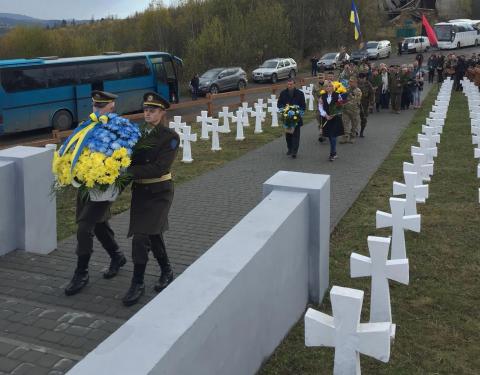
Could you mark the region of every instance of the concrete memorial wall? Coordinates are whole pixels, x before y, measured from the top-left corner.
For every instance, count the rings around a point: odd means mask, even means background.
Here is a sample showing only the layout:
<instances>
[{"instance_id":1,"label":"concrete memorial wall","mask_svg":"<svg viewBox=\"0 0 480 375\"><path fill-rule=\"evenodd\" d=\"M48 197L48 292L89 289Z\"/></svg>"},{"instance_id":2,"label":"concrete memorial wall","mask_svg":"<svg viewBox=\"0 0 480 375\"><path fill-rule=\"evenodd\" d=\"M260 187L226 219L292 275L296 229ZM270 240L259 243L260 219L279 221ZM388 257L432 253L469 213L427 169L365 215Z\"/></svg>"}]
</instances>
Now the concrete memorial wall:
<instances>
[{"instance_id":1,"label":"concrete memorial wall","mask_svg":"<svg viewBox=\"0 0 480 375\"><path fill-rule=\"evenodd\" d=\"M303 314L307 303L321 301L328 286L328 256L330 217L330 176L285 172L279 172L264 184L264 199L231 230L185 271L166 289L145 306L73 368L68 374L120 374L230 375L255 373Z\"/></svg>"},{"instance_id":2,"label":"concrete memorial wall","mask_svg":"<svg viewBox=\"0 0 480 375\"><path fill-rule=\"evenodd\" d=\"M0 151L0 256L17 249L35 253L47 254L57 248L56 231L56 201L51 192L54 179L51 169L53 151L48 148L18 146Z\"/></svg>"}]
</instances>

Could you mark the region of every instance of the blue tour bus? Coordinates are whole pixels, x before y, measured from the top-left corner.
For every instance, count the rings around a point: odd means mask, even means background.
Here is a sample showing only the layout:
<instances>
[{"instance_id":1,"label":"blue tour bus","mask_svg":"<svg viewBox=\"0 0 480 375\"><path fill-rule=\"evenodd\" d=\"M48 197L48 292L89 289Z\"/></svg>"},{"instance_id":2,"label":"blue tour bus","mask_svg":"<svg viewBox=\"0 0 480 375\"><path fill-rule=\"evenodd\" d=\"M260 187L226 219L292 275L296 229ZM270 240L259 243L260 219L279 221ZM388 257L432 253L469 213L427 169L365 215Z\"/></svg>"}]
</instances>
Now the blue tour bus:
<instances>
[{"instance_id":1,"label":"blue tour bus","mask_svg":"<svg viewBox=\"0 0 480 375\"><path fill-rule=\"evenodd\" d=\"M117 102L117 112L121 114L134 112L141 109L142 96L147 91L157 91L173 103L178 102L178 74L182 61L178 57L162 52L140 52L138 53L110 53L98 56L67 58L48 57L44 58L8 60L0 60L0 134L17 132L50 127L60 130L64 130L87 117L91 111L91 90L105 90L119 95Z\"/></svg>"}]
</instances>

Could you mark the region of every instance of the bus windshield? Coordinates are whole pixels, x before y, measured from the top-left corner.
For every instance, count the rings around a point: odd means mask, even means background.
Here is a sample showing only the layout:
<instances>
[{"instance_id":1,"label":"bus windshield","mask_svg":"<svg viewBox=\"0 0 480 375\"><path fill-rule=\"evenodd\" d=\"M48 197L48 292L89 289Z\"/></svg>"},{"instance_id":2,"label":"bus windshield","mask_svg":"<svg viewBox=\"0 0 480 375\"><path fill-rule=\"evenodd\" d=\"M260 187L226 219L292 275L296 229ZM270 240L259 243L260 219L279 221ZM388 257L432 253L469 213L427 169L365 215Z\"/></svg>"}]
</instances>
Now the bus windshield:
<instances>
[{"instance_id":1,"label":"bus windshield","mask_svg":"<svg viewBox=\"0 0 480 375\"><path fill-rule=\"evenodd\" d=\"M434 27L437 38L440 41L451 41L452 39L452 25L437 25Z\"/></svg>"}]
</instances>

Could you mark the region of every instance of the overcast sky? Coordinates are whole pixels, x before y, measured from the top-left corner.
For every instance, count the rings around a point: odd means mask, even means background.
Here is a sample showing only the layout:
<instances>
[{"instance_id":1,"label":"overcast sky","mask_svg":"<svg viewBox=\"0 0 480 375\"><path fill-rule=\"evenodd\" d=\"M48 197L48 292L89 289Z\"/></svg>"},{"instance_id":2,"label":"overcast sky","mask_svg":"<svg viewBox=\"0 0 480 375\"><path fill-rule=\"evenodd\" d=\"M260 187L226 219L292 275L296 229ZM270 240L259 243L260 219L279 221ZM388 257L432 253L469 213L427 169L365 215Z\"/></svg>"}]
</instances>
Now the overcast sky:
<instances>
[{"instance_id":1,"label":"overcast sky","mask_svg":"<svg viewBox=\"0 0 480 375\"><path fill-rule=\"evenodd\" d=\"M0 13L16 13L42 19L90 19L93 15L96 19L111 15L115 15L122 18L132 14L136 11L143 11L148 5L151 0L0 0ZM168 5L171 0L164 0L163 3Z\"/></svg>"}]
</instances>

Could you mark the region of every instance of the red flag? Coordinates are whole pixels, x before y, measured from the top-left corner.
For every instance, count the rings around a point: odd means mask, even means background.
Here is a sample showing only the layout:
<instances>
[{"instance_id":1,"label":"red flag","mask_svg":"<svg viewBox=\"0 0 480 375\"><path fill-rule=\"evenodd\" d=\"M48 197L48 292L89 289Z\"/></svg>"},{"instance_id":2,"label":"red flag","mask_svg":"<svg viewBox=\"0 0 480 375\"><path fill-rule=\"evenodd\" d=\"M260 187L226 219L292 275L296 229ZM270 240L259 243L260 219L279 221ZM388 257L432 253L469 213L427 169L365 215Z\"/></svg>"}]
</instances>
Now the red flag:
<instances>
[{"instance_id":1,"label":"red flag","mask_svg":"<svg viewBox=\"0 0 480 375\"><path fill-rule=\"evenodd\" d=\"M427 19L423 13L422 15L422 24L425 30L429 40L431 46L437 46L438 44L437 38L435 32L429 23Z\"/></svg>"}]
</instances>

